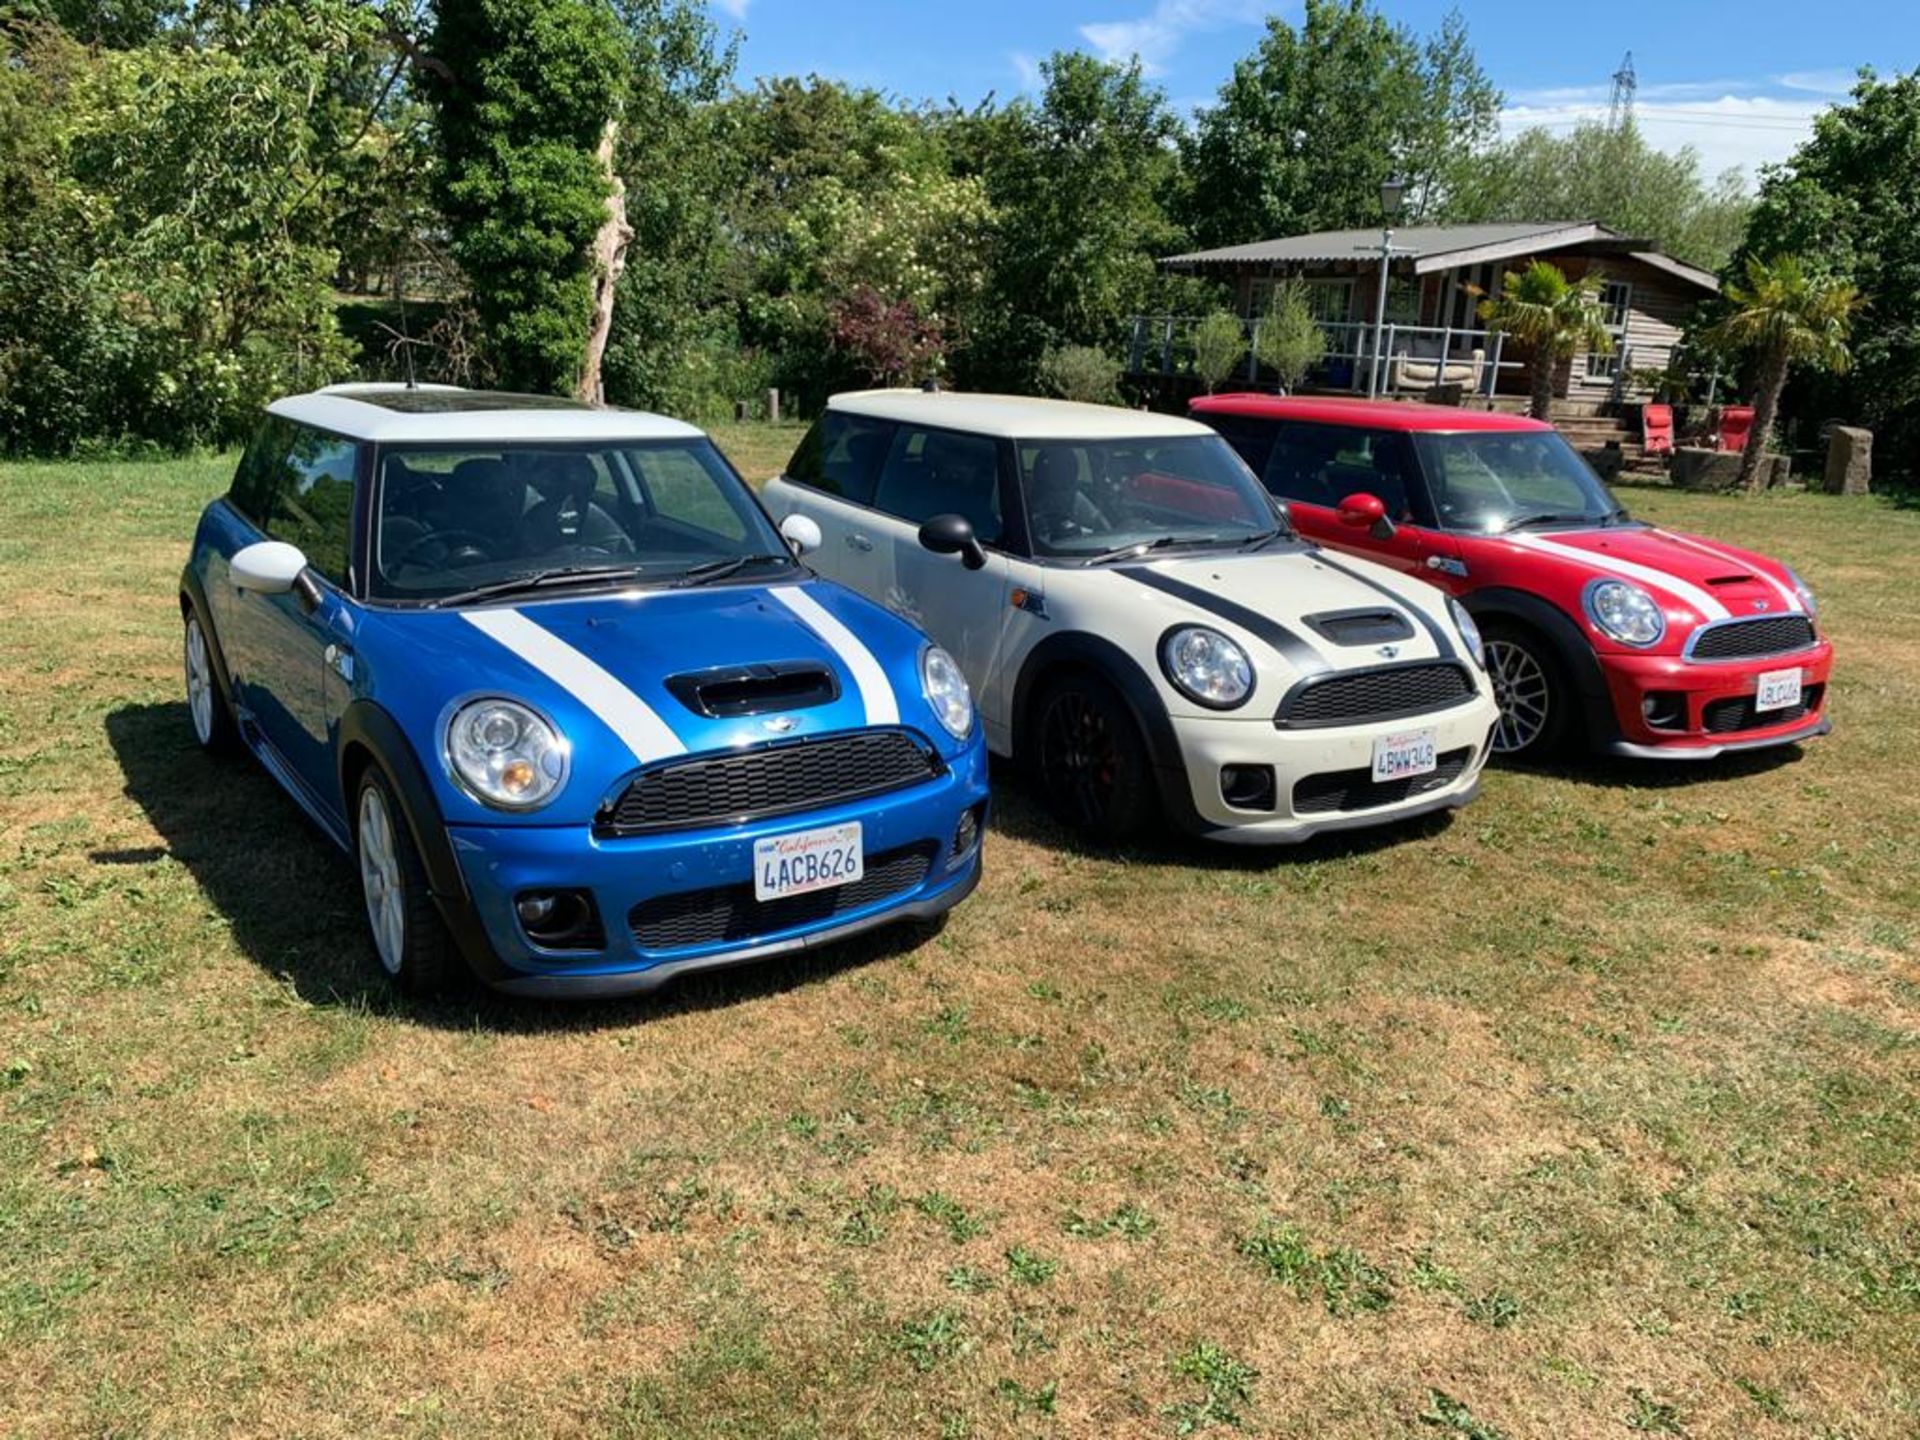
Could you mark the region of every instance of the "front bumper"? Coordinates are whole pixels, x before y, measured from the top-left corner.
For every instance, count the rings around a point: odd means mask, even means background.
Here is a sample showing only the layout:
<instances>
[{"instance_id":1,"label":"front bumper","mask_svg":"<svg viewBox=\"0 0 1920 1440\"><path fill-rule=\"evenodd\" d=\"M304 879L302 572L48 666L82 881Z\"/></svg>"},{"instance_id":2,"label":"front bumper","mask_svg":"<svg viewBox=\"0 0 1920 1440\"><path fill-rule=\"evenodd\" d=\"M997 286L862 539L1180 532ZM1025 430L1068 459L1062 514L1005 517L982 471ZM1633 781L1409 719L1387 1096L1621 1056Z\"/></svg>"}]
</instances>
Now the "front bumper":
<instances>
[{"instance_id":1,"label":"front bumper","mask_svg":"<svg viewBox=\"0 0 1920 1440\"><path fill-rule=\"evenodd\" d=\"M595 997L644 992L689 972L795 953L896 921L930 918L958 904L978 883L985 824L970 851L954 856L950 847L963 814L978 806L984 818L988 792L985 750L976 743L927 784L857 802L738 826L619 838L597 836L584 826L447 827L465 883L471 924L454 928L484 937L483 953L468 956L480 978L495 988L518 995ZM650 902L699 906L704 897L733 896L735 911L758 912L751 895L754 844L757 839L858 820L871 876L880 857L926 855L925 872L897 889L844 903L778 912L765 929L742 935L737 928L689 943L649 943L644 906ZM566 889L590 891L605 940L602 948L555 951L531 943L516 916L515 899L526 891Z\"/></svg>"},{"instance_id":2,"label":"front bumper","mask_svg":"<svg viewBox=\"0 0 1920 1440\"><path fill-rule=\"evenodd\" d=\"M1306 729L1278 729L1270 718L1175 717L1173 724L1183 763L1180 772L1163 774L1161 787L1196 832L1226 843L1254 845L1293 844L1324 833L1372 827L1464 805L1476 795L1498 710L1490 697L1481 693L1468 703L1434 713L1388 721ZM1327 807L1330 777L1370 771L1375 739L1428 727L1436 731L1436 753L1455 760L1438 779L1350 786L1343 802ZM1229 766L1271 766L1274 772L1273 807L1262 812L1228 804L1222 790L1222 770ZM1308 794L1321 795L1320 808L1314 808Z\"/></svg>"},{"instance_id":3,"label":"front bumper","mask_svg":"<svg viewBox=\"0 0 1920 1440\"><path fill-rule=\"evenodd\" d=\"M1597 656L1607 688L1615 733L1600 744L1605 753L1632 758L1704 760L1728 753L1795 743L1827 734L1831 727L1825 708L1832 656L1831 644L1823 639L1812 648L1784 655L1727 661L1694 661L1675 656L1603 654ZM1771 716L1750 711L1760 675L1793 668L1801 669L1804 704ZM1642 707L1651 699L1671 715L1673 725L1651 725Z\"/></svg>"}]
</instances>

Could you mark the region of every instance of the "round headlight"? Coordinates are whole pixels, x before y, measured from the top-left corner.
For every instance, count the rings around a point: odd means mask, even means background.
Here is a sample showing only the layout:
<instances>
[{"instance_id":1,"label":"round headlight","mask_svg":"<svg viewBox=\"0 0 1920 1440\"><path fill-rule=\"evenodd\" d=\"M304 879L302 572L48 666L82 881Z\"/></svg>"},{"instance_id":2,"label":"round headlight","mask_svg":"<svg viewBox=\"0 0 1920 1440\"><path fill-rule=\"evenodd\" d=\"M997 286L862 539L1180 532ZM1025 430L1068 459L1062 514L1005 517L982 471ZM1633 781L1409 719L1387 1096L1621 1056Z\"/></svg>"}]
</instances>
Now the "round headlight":
<instances>
[{"instance_id":1,"label":"round headlight","mask_svg":"<svg viewBox=\"0 0 1920 1440\"><path fill-rule=\"evenodd\" d=\"M1810 620L1817 616L1817 607L1814 595L1803 579L1790 567L1786 567L1789 578L1803 608Z\"/></svg>"},{"instance_id":2,"label":"round headlight","mask_svg":"<svg viewBox=\"0 0 1920 1440\"><path fill-rule=\"evenodd\" d=\"M1243 649L1225 635L1206 627L1190 626L1174 629L1161 641L1160 656L1165 674L1180 691L1203 706L1218 709L1234 708L1245 702L1252 691L1254 679L1251 663Z\"/></svg>"},{"instance_id":3,"label":"round headlight","mask_svg":"<svg viewBox=\"0 0 1920 1440\"><path fill-rule=\"evenodd\" d=\"M1602 580L1591 583L1585 594L1587 612L1596 627L1613 639L1634 646L1649 646L1658 642L1665 633L1665 617L1648 593L1637 585L1621 580Z\"/></svg>"},{"instance_id":4,"label":"round headlight","mask_svg":"<svg viewBox=\"0 0 1920 1440\"><path fill-rule=\"evenodd\" d=\"M937 719L954 739L965 739L971 731L974 713L969 687L957 663L949 653L937 646L928 646L922 653L920 667L924 693Z\"/></svg>"},{"instance_id":5,"label":"round headlight","mask_svg":"<svg viewBox=\"0 0 1920 1440\"><path fill-rule=\"evenodd\" d=\"M1463 605L1455 597L1448 596L1447 601L1449 612L1465 646L1476 664L1485 669L1486 664L1483 638L1475 620Z\"/></svg>"},{"instance_id":6,"label":"round headlight","mask_svg":"<svg viewBox=\"0 0 1920 1440\"><path fill-rule=\"evenodd\" d=\"M526 706L507 699L485 698L468 702L451 713L446 725L446 755L453 775L475 798L494 808L519 811L537 808L553 798L566 776L568 753L564 742L546 720Z\"/></svg>"}]
</instances>

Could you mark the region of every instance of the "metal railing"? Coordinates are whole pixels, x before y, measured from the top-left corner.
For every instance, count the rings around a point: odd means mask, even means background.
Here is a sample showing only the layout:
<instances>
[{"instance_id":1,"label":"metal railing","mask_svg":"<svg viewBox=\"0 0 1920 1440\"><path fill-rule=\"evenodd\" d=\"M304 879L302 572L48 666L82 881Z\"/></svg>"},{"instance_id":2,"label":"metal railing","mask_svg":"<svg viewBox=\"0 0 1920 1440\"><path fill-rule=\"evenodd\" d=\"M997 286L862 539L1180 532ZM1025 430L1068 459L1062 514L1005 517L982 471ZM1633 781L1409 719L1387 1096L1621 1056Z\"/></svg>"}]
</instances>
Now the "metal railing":
<instances>
[{"instance_id":1,"label":"metal railing","mask_svg":"<svg viewBox=\"0 0 1920 1440\"><path fill-rule=\"evenodd\" d=\"M1327 349L1307 377L1320 388L1382 393L1425 391L1437 385L1462 384L1465 393L1491 397L1501 371L1524 372L1524 362L1506 357L1503 331L1387 323L1375 354L1373 325L1356 321L1318 321ZM1134 317L1128 361L1130 374L1194 375L1194 332L1204 317L1169 315ZM1244 351L1227 378L1242 378L1249 385L1261 384L1263 367L1258 360L1257 341L1261 319L1241 319Z\"/></svg>"}]
</instances>

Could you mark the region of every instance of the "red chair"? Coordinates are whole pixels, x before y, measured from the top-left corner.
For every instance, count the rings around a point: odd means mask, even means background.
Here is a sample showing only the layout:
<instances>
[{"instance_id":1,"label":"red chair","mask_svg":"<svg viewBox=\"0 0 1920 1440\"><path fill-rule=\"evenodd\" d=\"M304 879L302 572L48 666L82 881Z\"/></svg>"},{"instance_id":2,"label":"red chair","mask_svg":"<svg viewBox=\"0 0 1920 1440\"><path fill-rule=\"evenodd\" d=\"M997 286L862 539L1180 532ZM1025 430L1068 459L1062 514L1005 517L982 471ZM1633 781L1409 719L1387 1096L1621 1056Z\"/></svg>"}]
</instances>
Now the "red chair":
<instances>
[{"instance_id":1,"label":"red chair","mask_svg":"<svg viewBox=\"0 0 1920 1440\"><path fill-rule=\"evenodd\" d=\"M1719 427L1719 441L1721 449L1731 452L1742 452L1746 446L1754 417L1754 408L1750 406L1727 406L1722 409Z\"/></svg>"},{"instance_id":2,"label":"red chair","mask_svg":"<svg viewBox=\"0 0 1920 1440\"><path fill-rule=\"evenodd\" d=\"M1671 406L1663 404L1647 404L1642 407L1643 439L1643 453L1648 456L1663 455L1670 456L1673 451L1673 418Z\"/></svg>"}]
</instances>

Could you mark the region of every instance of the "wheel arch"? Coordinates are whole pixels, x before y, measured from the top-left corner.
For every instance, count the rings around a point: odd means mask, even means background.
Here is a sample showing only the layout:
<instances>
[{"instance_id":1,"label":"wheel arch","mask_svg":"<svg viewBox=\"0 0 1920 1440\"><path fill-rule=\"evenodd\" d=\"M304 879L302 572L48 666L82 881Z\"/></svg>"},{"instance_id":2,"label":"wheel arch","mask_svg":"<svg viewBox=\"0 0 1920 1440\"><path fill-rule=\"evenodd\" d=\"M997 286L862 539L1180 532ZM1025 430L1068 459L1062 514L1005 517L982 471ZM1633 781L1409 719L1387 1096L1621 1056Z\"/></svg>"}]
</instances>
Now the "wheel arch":
<instances>
[{"instance_id":1,"label":"wheel arch","mask_svg":"<svg viewBox=\"0 0 1920 1440\"><path fill-rule=\"evenodd\" d=\"M426 771L412 745L393 716L374 701L363 698L352 701L340 719L336 749L343 815L347 816L349 833L353 832L354 803L360 779L369 765L378 765L394 791L436 897L466 899L466 886Z\"/></svg>"},{"instance_id":2,"label":"wheel arch","mask_svg":"<svg viewBox=\"0 0 1920 1440\"><path fill-rule=\"evenodd\" d=\"M190 616L197 616L208 647L215 681L222 698L231 710L234 704L232 685L224 653L201 578L189 567L182 572L178 600L183 625Z\"/></svg>"},{"instance_id":3,"label":"wheel arch","mask_svg":"<svg viewBox=\"0 0 1920 1440\"><path fill-rule=\"evenodd\" d=\"M1590 742L1615 737L1618 728L1612 710L1611 694L1596 652L1578 625L1561 608L1529 592L1503 587L1492 587L1467 593L1459 599L1476 621L1491 620L1522 628L1539 636L1582 700L1579 716Z\"/></svg>"}]
</instances>

